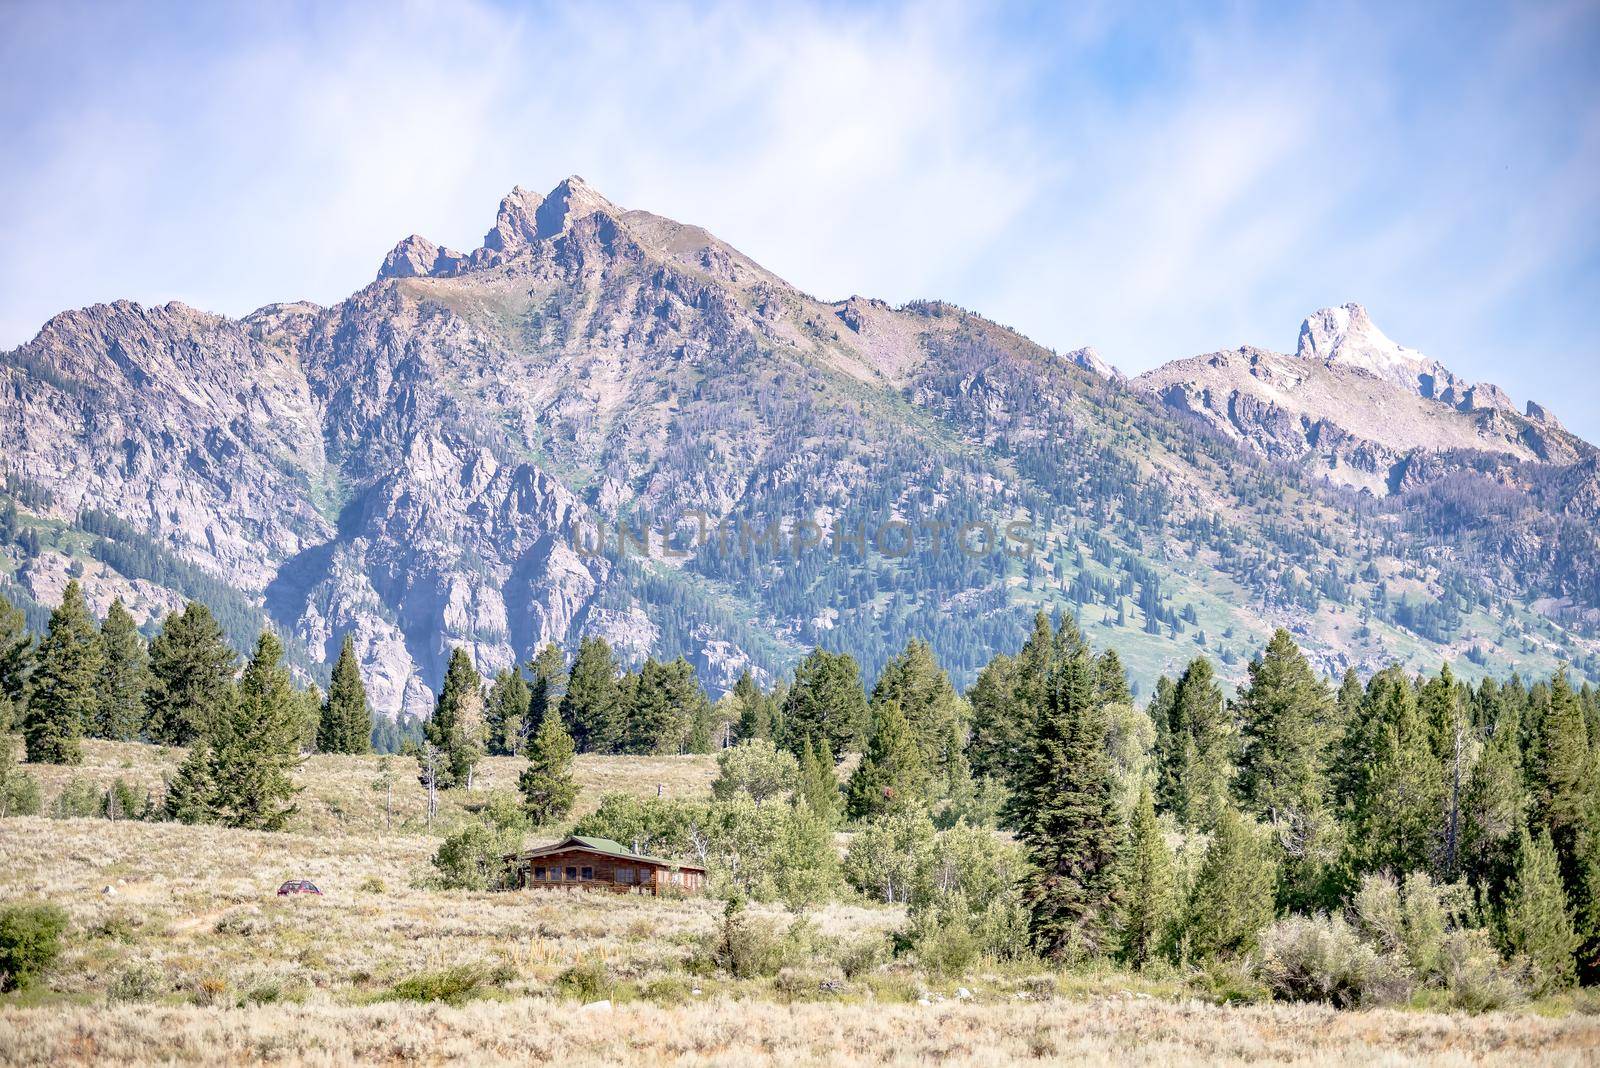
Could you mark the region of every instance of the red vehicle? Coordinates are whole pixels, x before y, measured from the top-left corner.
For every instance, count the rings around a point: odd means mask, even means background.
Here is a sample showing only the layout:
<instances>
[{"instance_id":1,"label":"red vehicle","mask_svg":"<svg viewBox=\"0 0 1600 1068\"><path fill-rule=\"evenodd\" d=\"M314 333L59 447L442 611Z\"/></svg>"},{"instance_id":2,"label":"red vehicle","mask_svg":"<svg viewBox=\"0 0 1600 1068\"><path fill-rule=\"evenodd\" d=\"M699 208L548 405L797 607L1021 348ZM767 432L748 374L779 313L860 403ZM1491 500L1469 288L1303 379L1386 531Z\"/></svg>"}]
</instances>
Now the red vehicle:
<instances>
[{"instance_id":1,"label":"red vehicle","mask_svg":"<svg viewBox=\"0 0 1600 1068\"><path fill-rule=\"evenodd\" d=\"M278 896L288 896L306 894L322 896L320 889L313 883L308 880L290 880L281 885L277 891Z\"/></svg>"}]
</instances>

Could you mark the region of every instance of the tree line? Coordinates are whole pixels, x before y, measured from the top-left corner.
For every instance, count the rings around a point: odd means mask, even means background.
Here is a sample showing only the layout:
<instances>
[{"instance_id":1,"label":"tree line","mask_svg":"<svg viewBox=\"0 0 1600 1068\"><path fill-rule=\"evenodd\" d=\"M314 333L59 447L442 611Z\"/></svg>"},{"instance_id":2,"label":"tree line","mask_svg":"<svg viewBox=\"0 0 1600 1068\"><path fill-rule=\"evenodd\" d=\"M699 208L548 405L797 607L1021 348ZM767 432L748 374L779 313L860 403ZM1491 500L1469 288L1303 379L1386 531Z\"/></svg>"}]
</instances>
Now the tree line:
<instances>
[{"instance_id":1,"label":"tree line","mask_svg":"<svg viewBox=\"0 0 1600 1068\"><path fill-rule=\"evenodd\" d=\"M212 822L262 829L281 829L294 812L292 774L305 752L369 752L372 718L350 640L344 641L326 697L314 686L298 688L284 662L284 646L276 635L264 631L242 665L206 605L195 601L168 615L148 643L120 599L113 601L103 621L96 620L77 581L72 580L37 641L27 630L21 612L0 597L0 734L20 726L27 762L80 765L84 737L185 746L190 750L159 802L148 798L142 813L191 822ZM13 759L8 734L0 763L9 768Z\"/></svg>"}]
</instances>

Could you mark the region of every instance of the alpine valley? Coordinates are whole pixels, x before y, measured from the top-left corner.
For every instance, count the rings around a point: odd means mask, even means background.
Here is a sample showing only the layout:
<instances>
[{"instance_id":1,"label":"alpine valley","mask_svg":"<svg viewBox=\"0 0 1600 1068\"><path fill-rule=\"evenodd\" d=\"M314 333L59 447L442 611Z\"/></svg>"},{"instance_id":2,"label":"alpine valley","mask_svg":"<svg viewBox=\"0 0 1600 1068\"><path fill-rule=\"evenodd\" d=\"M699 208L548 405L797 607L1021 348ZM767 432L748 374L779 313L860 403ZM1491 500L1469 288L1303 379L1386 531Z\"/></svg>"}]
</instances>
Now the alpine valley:
<instances>
[{"instance_id":1,"label":"alpine valley","mask_svg":"<svg viewBox=\"0 0 1600 1068\"><path fill-rule=\"evenodd\" d=\"M517 187L504 199L480 249L460 253L412 235L387 254L373 283L332 307L274 303L237 320L179 305L101 304L55 316L30 342L0 356L0 592L25 608L37 630L73 575L101 613L119 595L148 628L189 597L207 601L241 649L270 620L303 673L320 681L349 633L379 714L426 713L452 647L465 646L486 673L525 659L546 642L603 634L629 659L686 655L715 692L746 670L776 679L814 645L853 652L869 677L912 636L925 637L960 685L994 654L1021 645L1036 609L1076 614L1095 645L1115 645L1141 688L1205 651L1234 679L1276 626L1287 626L1322 671L1454 665L1462 675L1548 674L1560 665L1600 682L1600 455L1551 414L1389 340L1357 304L1313 312L1292 355L1248 347L1182 359L1128 380L1090 349L1058 354L974 313L945 303L815 299L700 228L613 204L575 176L542 197ZM654 529L648 553L615 537L619 522Z\"/></svg>"}]
</instances>

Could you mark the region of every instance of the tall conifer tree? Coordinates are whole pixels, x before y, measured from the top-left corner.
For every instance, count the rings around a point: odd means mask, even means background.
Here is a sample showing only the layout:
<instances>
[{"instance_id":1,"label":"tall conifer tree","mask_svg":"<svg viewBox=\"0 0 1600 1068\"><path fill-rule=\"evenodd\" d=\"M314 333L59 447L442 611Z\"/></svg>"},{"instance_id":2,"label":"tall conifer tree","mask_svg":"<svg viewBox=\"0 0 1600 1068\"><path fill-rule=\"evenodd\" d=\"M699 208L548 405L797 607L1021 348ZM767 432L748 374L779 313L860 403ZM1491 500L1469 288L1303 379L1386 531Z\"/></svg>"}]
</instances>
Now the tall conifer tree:
<instances>
[{"instance_id":1,"label":"tall conifer tree","mask_svg":"<svg viewBox=\"0 0 1600 1068\"><path fill-rule=\"evenodd\" d=\"M518 780L525 810L533 825L545 825L565 817L571 810L578 790L572 774L575 747L555 709L549 707L538 729L529 740L528 751L529 764Z\"/></svg>"},{"instance_id":2,"label":"tall conifer tree","mask_svg":"<svg viewBox=\"0 0 1600 1068\"><path fill-rule=\"evenodd\" d=\"M1102 707L1096 697L1094 664L1086 652L1080 650L1062 664L1031 721L1033 729L1007 803L1006 818L1026 848L1030 868L1021 880L1035 950L1054 961L1099 956L1113 948L1119 848L1124 836L1116 818L1113 777L1104 744L1105 724Z\"/></svg>"},{"instance_id":3,"label":"tall conifer tree","mask_svg":"<svg viewBox=\"0 0 1600 1068\"><path fill-rule=\"evenodd\" d=\"M212 731L230 696L238 658L226 644L222 629L205 605L193 600L180 612L170 614L149 647L150 686L146 698L147 719L146 731L155 741L168 745L185 745Z\"/></svg>"},{"instance_id":4,"label":"tall conifer tree","mask_svg":"<svg viewBox=\"0 0 1600 1068\"><path fill-rule=\"evenodd\" d=\"M852 820L867 820L886 813L921 807L927 803L928 773L917 738L902 714L897 701L890 699L872 708L873 728L860 764L850 778L846 790L846 813Z\"/></svg>"},{"instance_id":5,"label":"tall conifer tree","mask_svg":"<svg viewBox=\"0 0 1600 1068\"><path fill-rule=\"evenodd\" d=\"M561 717L580 752L614 753L622 739L624 726L622 696L610 645L602 637L591 637L581 641L560 706Z\"/></svg>"},{"instance_id":6,"label":"tall conifer tree","mask_svg":"<svg viewBox=\"0 0 1600 1068\"><path fill-rule=\"evenodd\" d=\"M353 637L347 634L344 639L331 676L328 694L322 705L316 740L319 751L329 753L362 754L370 752L372 717L354 649Z\"/></svg>"},{"instance_id":7,"label":"tall conifer tree","mask_svg":"<svg viewBox=\"0 0 1600 1068\"><path fill-rule=\"evenodd\" d=\"M1151 791L1147 783L1142 789L1134 810L1129 832L1128 856L1125 866L1122 890L1124 905L1121 946L1122 958L1136 968L1142 968L1160 954L1167 939L1173 916L1173 862L1156 817Z\"/></svg>"},{"instance_id":8,"label":"tall conifer tree","mask_svg":"<svg viewBox=\"0 0 1600 1068\"><path fill-rule=\"evenodd\" d=\"M91 733L97 737L121 741L134 740L144 726L144 702L149 683L148 658L144 641L132 616L119 598L114 600L100 629L102 660L98 685L97 704Z\"/></svg>"},{"instance_id":9,"label":"tall conifer tree","mask_svg":"<svg viewBox=\"0 0 1600 1068\"><path fill-rule=\"evenodd\" d=\"M23 730L29 762L74 765L83 762L80 741L87 726L92 723L98 701L97 686L102 658L98 633L79 584L74 579L67 584L61 603L50 617L49 628L39 647L31 679Z\"/></svg>"}]
</instances>

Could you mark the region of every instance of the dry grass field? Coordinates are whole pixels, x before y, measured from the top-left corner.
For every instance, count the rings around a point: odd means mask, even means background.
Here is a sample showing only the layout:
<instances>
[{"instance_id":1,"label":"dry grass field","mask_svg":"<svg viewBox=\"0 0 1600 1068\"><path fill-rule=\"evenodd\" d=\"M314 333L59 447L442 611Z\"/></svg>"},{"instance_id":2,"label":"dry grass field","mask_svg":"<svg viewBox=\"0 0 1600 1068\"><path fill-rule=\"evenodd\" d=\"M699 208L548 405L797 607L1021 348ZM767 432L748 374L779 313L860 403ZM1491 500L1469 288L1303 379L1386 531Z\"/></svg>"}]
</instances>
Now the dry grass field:
<instances>
[{"instance_id":1,"label":"dry grass field","mask_svg":"<svg viewBox=\"0 0 1600 1068\"><path fill-rule=\"evenodd\" d=\"M51 900L72 917L63 955L40 986L0 998L0 1063L506 1063L714 1065L999 1064L1017 1063L1593 1064L1600 1061L1600 1015L1583 1000L1479 1016L1412 1011L1337 1012L1317 1007L1213 1005L1180 977L1140 978L1121 973L1051 974L998 968L941 980L882 954L847 976L840 963L882 944L905 917L899 908L835 903L799 918L774 907L751 907L752 921L805 950L806 963L766 978L734 979L705 959L722 914L716 900L445 891L422 885L437 838L421 833L422 798L408 762L395 759L397 828L383 831L383 794L370 788L376 757L313 759L296 831L280 834L96 819L13 818L0 821L0 902ZM705 793L715 768L708 758L585 758L578 766L589 806L609 788L684 796ZM104 784L119 776L153 786L178 755L147 747L94 744L80 769L37 769L48 799L75 775ZM326 892L322 898L277 898L275 888L292 877L311 878ZM481 779L490 788L511 786L518 761L494 760ZM440 822L461 818L461 799L451 796Z\"/></svg>"},{"instance_id":2,"label":"dry grass field","mask_svg":"<svg viewBox=\"0 0 1600 1068\"><path fill-rule=\"evenodd\" d=\"M299 811L290 826L295 831L369 834L386 830L386 791L376 787L384 759L377 756L314 755L307 758L297 778L303 788L297 800ZM627 757L582 755L577 758L575 772L580 789L575 815L591 812L604 794L614 792L681 797L707 797L717 770L714 756ZM84 763L75 767L27 766L40 782L46 807L72 779L81 779L103 790L119 777L136 788L160 796L164 776L174 773L186 754L184 749L90 740L83 743ZM473 791L441 792L434 832L445 831L460 820L464 806L481 801L490 790L514 791L525 760L515 757L486 757L479 765ZM415 760L394 755L387 760L393 776L392 831L425 834L426 792L417 782Z\"/></svg>"}]
</instances>

